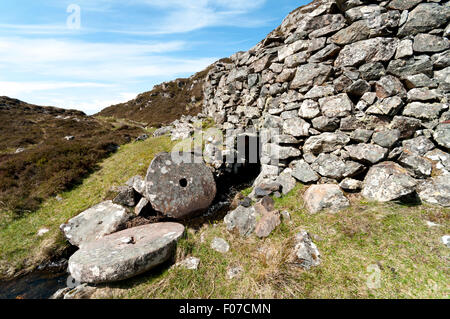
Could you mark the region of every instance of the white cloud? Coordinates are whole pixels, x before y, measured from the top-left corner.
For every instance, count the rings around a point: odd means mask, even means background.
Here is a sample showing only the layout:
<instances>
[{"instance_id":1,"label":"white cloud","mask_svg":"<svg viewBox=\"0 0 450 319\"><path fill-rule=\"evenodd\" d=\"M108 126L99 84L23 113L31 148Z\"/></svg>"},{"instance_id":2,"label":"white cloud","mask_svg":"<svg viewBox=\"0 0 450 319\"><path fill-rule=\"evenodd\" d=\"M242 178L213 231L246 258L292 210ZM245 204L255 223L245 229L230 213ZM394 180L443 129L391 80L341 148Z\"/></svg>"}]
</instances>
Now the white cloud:
<instances>
[{"instance_id":1,"label":"white cloud","mask_svg":"<svg viewBox=\"0 0 450 319\"><path fill-rule=\"evenodd\" d=\"M26 82L4 81L0 81L0 96L9 96L14 97L26 94L34 93L40 91L47 91L64 89L71 88L101 88L110 87L110 84L83 82Z\"/></svg>"}]
</instances>

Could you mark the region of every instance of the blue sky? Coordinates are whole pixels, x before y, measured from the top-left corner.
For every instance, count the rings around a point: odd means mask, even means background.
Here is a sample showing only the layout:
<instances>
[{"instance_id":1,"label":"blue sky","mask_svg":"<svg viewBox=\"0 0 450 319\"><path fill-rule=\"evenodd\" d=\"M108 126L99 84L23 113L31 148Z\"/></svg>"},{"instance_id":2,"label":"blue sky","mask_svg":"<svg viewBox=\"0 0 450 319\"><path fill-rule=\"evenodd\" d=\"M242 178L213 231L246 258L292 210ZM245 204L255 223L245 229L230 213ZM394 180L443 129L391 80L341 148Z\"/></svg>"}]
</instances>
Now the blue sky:
<instances>
[{"instance_id":1,"label":"blue sky","mask_svg":"<svg viewBox=\"0 0 450 319\"><path fill-rule=\"evenodd\" d=\"M0 94L23 100L30 103L80 109L89 114L97 112L106 106L130 100L140 93L150 90L155 84L181 77L186 77L204 68L216 60L242 50L248 50L262 39L281 22L289 12L310 1L275 0L33 0L0 1ZM76 26L80 20L80 29Z\"/></svg>"}]
</instances>

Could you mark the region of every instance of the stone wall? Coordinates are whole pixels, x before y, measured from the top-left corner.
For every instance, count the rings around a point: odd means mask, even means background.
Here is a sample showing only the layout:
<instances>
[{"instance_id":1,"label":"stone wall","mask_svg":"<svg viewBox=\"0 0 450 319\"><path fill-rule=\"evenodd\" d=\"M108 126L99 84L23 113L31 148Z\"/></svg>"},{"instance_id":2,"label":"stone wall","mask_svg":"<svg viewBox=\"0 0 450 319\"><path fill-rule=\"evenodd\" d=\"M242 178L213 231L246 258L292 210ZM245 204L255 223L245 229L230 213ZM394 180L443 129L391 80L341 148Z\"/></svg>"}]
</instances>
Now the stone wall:
<instances>
[{"instance_id":1,"label":"stone wall","mask_svg":"<svg viewBox=\"0 0 450 319\"><path fill-rule=\"evenodd\" d=\"M346 191L362 191L362 195L369 199L387 201L418 193L422 201L450 206L450 116L448 99L450 90L450 3L443 1L398 0L386 1L365 1L319 0L299 8L288 15L281 25L249 51L236 53L227 60L215 63L207 76L204 86L203 114L213 118L221 129L249 129L278 128L282 134L268 144L277 142L284 157L275 165L262 153L262 171L254 186L270 182L280 182L284 194L292 187L294 179L306 183L337 184Z\"/></svg>"}]
</instances>

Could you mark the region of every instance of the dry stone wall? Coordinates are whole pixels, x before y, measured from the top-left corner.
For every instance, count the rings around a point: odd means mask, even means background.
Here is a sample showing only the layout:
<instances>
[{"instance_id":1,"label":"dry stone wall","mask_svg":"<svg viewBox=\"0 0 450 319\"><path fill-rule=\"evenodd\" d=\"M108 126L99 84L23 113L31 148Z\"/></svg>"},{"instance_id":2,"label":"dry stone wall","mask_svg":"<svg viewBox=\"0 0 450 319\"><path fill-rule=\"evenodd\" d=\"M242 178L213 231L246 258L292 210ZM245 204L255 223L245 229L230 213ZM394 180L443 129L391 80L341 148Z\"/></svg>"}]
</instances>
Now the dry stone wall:
<instances>
[{"instance_id":1,"label":"dry stone wall","mask_svg":"<svg viewBox=\"0 0 450 319\"><path fill-rule=\"evenodd\" d=\"M450 207L450 114L448 100L450 96L450 2L443 1L394 0L390 1L336 0L319 0L299 8L288 15L281 25L249 51L236 53L227 60L215 63L207 76L204 86L203 114L213 118L222 130L279 129L281 134L265 143L275 144L283 157L275 165L263 145L261 174L255 182L255 187L278 182L284 194L291 188L293 179L306 183L337 184L346 191L362 191L362 195L369 199L382 201L395 200L417 193L422 201Z\"/></svg>"}]
</instances>

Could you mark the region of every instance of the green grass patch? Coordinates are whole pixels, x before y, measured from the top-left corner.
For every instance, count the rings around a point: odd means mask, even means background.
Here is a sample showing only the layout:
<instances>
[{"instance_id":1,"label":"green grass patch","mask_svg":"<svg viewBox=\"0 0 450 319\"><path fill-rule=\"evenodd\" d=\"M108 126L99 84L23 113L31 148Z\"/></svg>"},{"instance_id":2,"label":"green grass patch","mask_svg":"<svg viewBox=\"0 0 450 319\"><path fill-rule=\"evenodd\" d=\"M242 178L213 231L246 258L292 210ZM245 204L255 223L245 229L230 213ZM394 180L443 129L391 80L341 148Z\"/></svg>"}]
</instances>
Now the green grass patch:
<instances>
[{"instance_id":1,"label":"green grass patch","mask_svg":"<svg viewBox=\"0 0 450 319\"><path fill-rule=\"evenodd\" d=\"M135 142L121 146L119 150L110 157L101 162L99 170L95 172L85 179L82 184L71 190L60 194L63 200L58 202L55 198L47 199L37 211L26 214L18 219L12 219L10 215L2 212L0 222L0 272L3 276L10 275L19 270L27 270L46 260L55 253L67 247L59 229L59 225L88 208L102 201L112 186L118 186L123 184L131 177L138 174L144 175L152 159L157 153L170 150L173 144L168 136L156 138L151 138L143 142ZM40 228L48 228L50 231L41 237L36 236Z\"/></svg>"},{"instance_id":2,"label":"green grass patch","mask_svg":"<svg viewBox=\"0 0 450 319\"><path fill-rule=\"evenodd\" d=\"M216 224L205 224L199 229L188 229L186 238L181 240L178 246L176 260L180 261L189 256L200 257L200 265L197 271L176 268L168 269L170 264L131 280L108 286L113 298L448 298L449 291L448 250L439 239L450 231L449 210L426 205L411 207L395 203L380 203L366 202L354 195L351 208L334 214L325 212L311 215L305 210L302 197L306 187L299 183L292 192L280 199L275 199L277 209L291 212L291 221L284 221L267 239L258 239L254 236L243 238L227 231L223 221ZM290 265L288 259L293 243L292 239L299 230L307 230L320 250L322 261L321 265L306 271ZM230 251L225 254L218 253L209 248L214 237L223 237L230 245ZM241 266L245 270L241 278L227 279L227 268ZM369 288L368 284L373 274L371 266L380 269L379 287ZM425 225L426 220L437 222L442 226L430 228Z\"/></svg>"}]
</instances>

